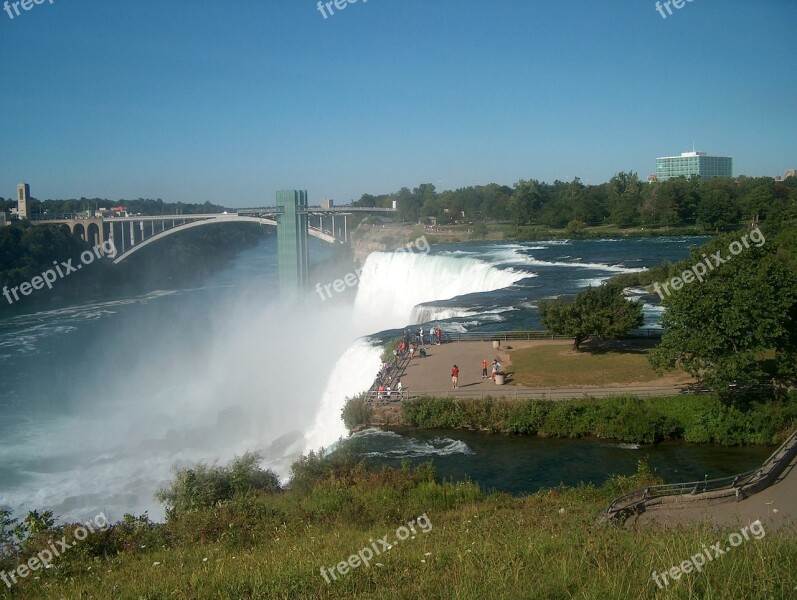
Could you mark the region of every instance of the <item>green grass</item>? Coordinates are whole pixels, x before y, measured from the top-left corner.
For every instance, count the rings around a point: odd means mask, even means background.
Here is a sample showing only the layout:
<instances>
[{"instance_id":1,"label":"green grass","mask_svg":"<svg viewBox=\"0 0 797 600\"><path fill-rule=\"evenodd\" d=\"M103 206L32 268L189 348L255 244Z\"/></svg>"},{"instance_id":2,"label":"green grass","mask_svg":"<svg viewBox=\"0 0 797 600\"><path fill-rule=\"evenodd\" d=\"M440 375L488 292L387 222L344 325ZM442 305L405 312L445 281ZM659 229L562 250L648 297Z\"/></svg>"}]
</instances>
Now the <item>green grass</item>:
<instances>
[{"instance_id":1,"label":"green grass","mask_svg":"<svg viewBox=\"0 0 797 600\"><path fill-rule=\"evenodd\" d=\"M626 384L655 381L662 378L651 368L647 358L647 348L639 345L624 348L612 343L604 344L589 342L582 345L582 351L574 352L571 345L543 345L511 351L512 364L507 368L512 374L512 383L525 386L540 387L598 386L613 384Z\"/></svg>"},{"instance_id":2,"label":"green grass","mask_svg":"<svg viewBox=\"0 0 797 600\"><path fill-rule=\"evenodd\" d=\"M533 598L635 599L650 598L790 598L797 587L797 531L768 532L764 539L748 541L661 592L650 576L680 563L715 541L725 539L735 528L714 529L702 523L671 531L654 526L640 531L597 523L596 517L618 493L655 481L643 468L637 476L612 478L605 487L555 488L521 498L475 493L473 485L438 484L396 473L384 480L367 473L318 481L313 491L238 497L231 502L193 513L166 525L152 526L162 532L162 542L135 543L109 556L82 556L77 548L62 563L15 588L14 595L0 585L0 598L67 598L167 600L210 599L343 599L456 598L462 600ZM361 566L327 585L319 567L335 565L386 534L393 541L396 528L426 512L432 529L396 545L367 567ZM343 515L326 506L333 491L364 509L357 515ZM262 518L268 511L279 513L280 519Z\"/></svg>"}]
</instances>

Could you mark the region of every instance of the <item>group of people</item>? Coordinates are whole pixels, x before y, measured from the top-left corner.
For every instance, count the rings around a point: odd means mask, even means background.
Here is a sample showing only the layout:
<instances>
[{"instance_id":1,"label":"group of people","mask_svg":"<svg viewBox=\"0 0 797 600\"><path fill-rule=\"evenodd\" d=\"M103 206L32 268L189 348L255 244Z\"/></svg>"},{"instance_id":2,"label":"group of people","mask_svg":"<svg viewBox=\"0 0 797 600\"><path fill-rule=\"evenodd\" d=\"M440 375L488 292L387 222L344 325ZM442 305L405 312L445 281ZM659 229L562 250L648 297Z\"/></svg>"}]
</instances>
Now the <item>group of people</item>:
<instances>
[{"instance_id":1,"label":"group of people","mask_svg":"<svg viewBox=\"0 0 797 600\"><path fill-rule=\"evenodd\" d=\"M499 363L497 359L494 359L492 363L490 375L488 377L488 367L487 360L483 358L482 365L482 378L487 378L494 379L496 375L500 373L501 364Z\"/></svg>"},{"instance_id":2,"label":"group of people","mask_svg":"<svg viewBox=\"0 0 797 600\"><path fill-rule=\"evenodd\" d=\"M426 339L424 329L421 325L415 334L407 327L395 351L392 365L383 363L375 381L376 399L390 399L392 394L400 394L405 390L399 378L395 389L390 386L391 377L390 372L392 366L399 364L399 358L408 355L409 359L413 359L416 353L421 357L427 356L427 351L424 346ZM441 328L439 326L428 329L428 337L430 345L441 345L443 336Z\"/></svg>"},{"instance_id":3,"label":"group of people","mask_svg":"<svg viewBox=\"0 0 797 600\"><path fill-rule=\"evenodd\" d=\"M377 399L390 399L392 393L398 393L399 398L404 389L401 380L399 379L395 390L393 390L389 384L385 386L385 383L380 381L377 390Z\"/></svg>"},{"instance_id":4,"label":"group of people","mask_svg":"<svg viewBox=\"0 0 797 600\"><path fill-rule=\"evenodd\" d=\"M436 327L431 327L428 332L429 339L431 345L440 345L442 342L442 329L438 326ZM415 337L418 344L422 349L425 342L425 336L423 327L420 327ZM406 329L403 341L408 347L410 344L411 335L410 332L410 328Z\"/></svg>"},{"instance_id":5,"label":"group of people","mask_svg":"<svg viewBox=\"0 0 797 600\"><path fill-rule=\"evenodd\" d=\"M496 379L494 377L500 373L501 365L496 358L492 363L490 375L488 377L488 363L487 359L482 359L482 378ZM458 389L459 368L455 363L451 368L452 389Z\"/></svg>"}]
</instances>

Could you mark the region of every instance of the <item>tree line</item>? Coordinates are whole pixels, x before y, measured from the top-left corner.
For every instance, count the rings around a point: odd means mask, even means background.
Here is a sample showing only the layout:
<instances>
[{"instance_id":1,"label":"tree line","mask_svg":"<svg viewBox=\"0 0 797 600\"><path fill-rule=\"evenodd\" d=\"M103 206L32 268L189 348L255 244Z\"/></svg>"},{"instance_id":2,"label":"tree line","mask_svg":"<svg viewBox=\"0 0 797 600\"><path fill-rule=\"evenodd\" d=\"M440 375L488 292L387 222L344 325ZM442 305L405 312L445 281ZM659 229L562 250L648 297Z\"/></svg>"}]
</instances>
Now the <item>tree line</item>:
<instances>
[{"instance_id":1,"label":"tree line","mask_svg":"<svg viewBox=\"0 0 797 600\"><path fill-rule=\"evenodd\" d=\"M393 194L377 195L365 194L353 204L363 207L390 207L396 202L399 217L405 222L418 222L433 218L440 224L471 223L490 221L510 221L517 227L528 225L541 225L554 228L612 225L622 228L696 226L710 232L729 228L741 222L758 222L768 219L782 220L797 217L797 176L780 182L768 177L717 178L702 180L696 176L689 179L682 177L662 182L643 183L635 172L620 172L605 183L587 186L577 177L570 182L556 181L551 184L532 179L519 181L511 187L494 183L438 192L432 183L424 183L411 190L405 186Z\"/></svg>"},{"instance_id":2,"label":"tree line","mask_svg":"<svg viewBox=\"0 0 797 600\"><path fill-rule=\"evenodd\" d=\"M122 199L115 201L107 199L82 197L78 199L48 200L41 201L35 198L31 198L30 207L31 214L35 216L44 215L45 212L49 214L71 214L88 211L93 214L95 210L108 210L115 207L124 207L129 213L147 216L175 214L207 214L224 212L225 207L208 202L202 203L171 203L165 202L161 199ZM13 198L5 199L0 196L0 210L7 213L12 208L17 207L17 200Z\"/></svg>"}]
</instances>

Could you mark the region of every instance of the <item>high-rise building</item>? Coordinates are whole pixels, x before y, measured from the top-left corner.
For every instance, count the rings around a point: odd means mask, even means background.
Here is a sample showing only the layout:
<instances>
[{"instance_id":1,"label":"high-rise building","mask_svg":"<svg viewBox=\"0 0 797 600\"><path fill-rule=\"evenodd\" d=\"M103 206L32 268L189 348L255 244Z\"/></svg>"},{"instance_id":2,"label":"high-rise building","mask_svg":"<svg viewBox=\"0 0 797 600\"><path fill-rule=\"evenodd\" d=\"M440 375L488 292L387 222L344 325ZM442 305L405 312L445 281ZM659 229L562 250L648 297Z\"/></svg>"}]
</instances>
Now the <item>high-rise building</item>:
<instances>
[{"instance_id":1,"label":"high-rise building","mask_svg":"<svg viewBox=\"0 0 797 600\"><path fill-rule=\"evenodd\" d=\"M657 166L656 177L657 181L665 181L669 179L682 176L689 178L696 175L703 179L707 179L715 177L733 177L732 157L709 156L706 152L684 152L679 156L657 158Z\"/></svg>"},{"instance_id":2,"label":"high-rise building","mask_svg":"<svg viewBox=\"0 0 797 600\"><path fill-rule=\"evenodd\" d=\"M797 169L790 169L785 171L784 176L784 180L785 178L794 177L792 176L797 177Z\"/></svg>"},{"instance_id":3,"label":"high-rise building","mask_svg":"<svg viewBox=\"0 0 797 600\"><path fill-rule=\"evenodd\" d=\"M30 203L30 188L28 183L22 183L17 186L18 198L18 207L17 214L19 219L29 219Z\"/></svg>"}]
</instances>

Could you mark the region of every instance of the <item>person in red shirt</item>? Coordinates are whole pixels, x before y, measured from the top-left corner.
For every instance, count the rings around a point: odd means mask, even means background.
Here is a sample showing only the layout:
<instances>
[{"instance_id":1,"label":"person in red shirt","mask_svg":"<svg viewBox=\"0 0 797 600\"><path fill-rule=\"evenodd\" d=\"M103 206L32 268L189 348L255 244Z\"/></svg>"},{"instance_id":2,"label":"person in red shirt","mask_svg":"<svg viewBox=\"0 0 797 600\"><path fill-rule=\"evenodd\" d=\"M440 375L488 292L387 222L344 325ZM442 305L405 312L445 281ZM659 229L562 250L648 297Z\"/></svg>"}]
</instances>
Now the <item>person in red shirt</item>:
<instances>
[{"instance_id":1,"label":"person in red shirt","mask_svg":"<svg viewBox=\"0 0 797 600\"><path fill-rule=\"evenodd\" d=\"M482 378L488 378L488 363L486 359L483 359L482 364Z\"/></svg>"},{"instance_id":2,"label":"person in red shirt","mask_svg":"<svg viewBox=\"0 0 797 600\"><path fill-rule=\"evenodd\" d=\"M458 382L459 370L456 364L454 364L451 371L452 381L453 386L452 384L453 389L457 389L458 385Z\"/></svg>"}]
</instances>

